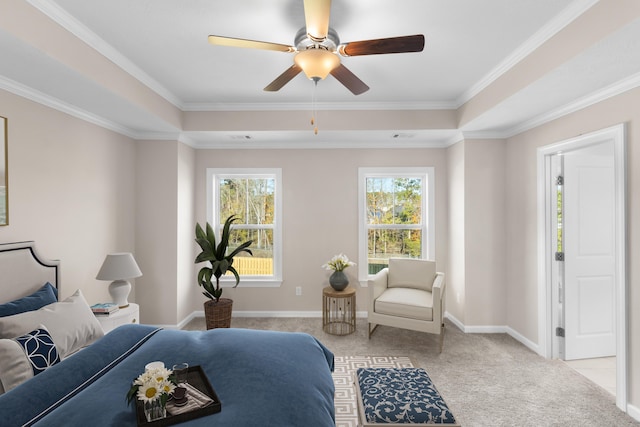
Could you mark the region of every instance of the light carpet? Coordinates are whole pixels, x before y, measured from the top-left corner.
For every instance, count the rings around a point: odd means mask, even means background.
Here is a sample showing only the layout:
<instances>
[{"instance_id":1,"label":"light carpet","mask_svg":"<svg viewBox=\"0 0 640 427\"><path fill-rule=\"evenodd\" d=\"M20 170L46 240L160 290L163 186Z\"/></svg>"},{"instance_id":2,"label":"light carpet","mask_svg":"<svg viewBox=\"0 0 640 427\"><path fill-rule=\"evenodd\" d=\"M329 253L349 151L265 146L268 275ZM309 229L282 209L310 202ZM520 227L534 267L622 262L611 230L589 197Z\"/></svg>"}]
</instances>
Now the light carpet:
<instances>
[{"instance_id":1,"label":"light carpet","mask_svg":"<svg viewBox=\"0 0 640 427\"><path fill-rule=\"evenodd\" d=\"M439 353L439 337L431 334L380 326L369 340L367 332L367 319L358 318L356 332L346 336L336 336L325 333L322 328L322 320L318 318L232 318L232 327L309 333L316 337L336 355L371 355L408 356L415 367L425 369L460 424L466 427L498 426L503 427L541 427L560 426L565 427L640 426L640 422L636 421L616 407L614 396L570 368L562 361L544 359L506 334L471 334L463 332L447 321L443 352ZM195 318L183 329L205 329L204 318Z\"/></svg>"},{"instance_id":2,"label":"light carpet","mask_svg":"<svg viewBox=\"0 0 640 427\"><path fill-rule=\"evenodd\" d=\"M358 424L356 393L354 381L354 374L358 368L409 368L413 367L411 360L407 357L399 356L334 356L334 368L333 379L335 386L335 409L336 427L356 427Z\"/></svg>"}]
</instances>

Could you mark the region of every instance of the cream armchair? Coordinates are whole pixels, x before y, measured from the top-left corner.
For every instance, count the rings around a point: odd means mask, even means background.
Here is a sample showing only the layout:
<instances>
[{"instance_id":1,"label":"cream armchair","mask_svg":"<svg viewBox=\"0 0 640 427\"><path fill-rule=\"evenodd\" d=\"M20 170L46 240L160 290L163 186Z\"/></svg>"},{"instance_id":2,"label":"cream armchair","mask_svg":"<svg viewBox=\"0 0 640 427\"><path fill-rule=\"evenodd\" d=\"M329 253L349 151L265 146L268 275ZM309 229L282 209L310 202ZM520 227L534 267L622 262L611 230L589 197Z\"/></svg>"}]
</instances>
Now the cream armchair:
<instances>
[{"instance_id":1,"label":"cream armchair","mask_svg":"<svg viewBox=\"0 0 640 427\"><path fill-rule=\"evenodd\" d=\"M445 288L444 273L436 272L436 263L433 261L403 258L390 258L388 267L380 271L368 282L369 292L368 320L369 324L369 338L379 324L440 335L440 353L443 347L444 325L443 319Z\"/></svg>"}]
</instances>

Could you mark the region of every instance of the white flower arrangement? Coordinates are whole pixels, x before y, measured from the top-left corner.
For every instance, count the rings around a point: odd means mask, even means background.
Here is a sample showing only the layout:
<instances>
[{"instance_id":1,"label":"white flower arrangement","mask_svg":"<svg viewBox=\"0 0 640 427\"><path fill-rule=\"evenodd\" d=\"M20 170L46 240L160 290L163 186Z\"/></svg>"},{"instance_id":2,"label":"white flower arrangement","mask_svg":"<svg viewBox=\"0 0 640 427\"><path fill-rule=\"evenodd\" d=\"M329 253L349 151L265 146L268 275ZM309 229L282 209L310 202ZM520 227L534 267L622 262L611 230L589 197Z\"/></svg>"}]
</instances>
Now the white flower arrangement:
<instances>
[{"instance_id":1,"label":"white flower arrangement","mask_svg":"<svg viewBox=\"0 0 640 427\"><path fill-rule=\"evenodd\" d=\"M174 391L176 386L172 370L162 367L149 369L137 377L133 382L133 384L127 395L127 400L130 404L135 397L145 403L149 403L159 401L162 407L165 407L168 398Z\"/></svg>"},{"instance_id":2,"label":"white flower arrangement","mask_svg":"<svg viewBox=\"0 0 640 427\"><path fill-rule=\"evenodd\" d=\"M356 263L350 261L346 255L341 253L341 254L335 256L325 264L321 267L327 270L342 271L348 267L356 265Z\"/></svg>"}]
</instances>

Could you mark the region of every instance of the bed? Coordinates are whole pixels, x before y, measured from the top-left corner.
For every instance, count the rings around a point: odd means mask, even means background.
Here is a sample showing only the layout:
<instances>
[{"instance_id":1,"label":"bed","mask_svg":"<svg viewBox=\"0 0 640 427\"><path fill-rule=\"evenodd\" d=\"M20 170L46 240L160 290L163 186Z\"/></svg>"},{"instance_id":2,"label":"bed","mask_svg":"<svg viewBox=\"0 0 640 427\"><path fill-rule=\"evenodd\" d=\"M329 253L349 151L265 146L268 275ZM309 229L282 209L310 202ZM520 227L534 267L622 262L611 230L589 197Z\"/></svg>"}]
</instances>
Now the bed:
<instances>
[{"instance_id":1,"label":"bed","mask_svg":"<svg viewBox=\"0 0 640 427\"><path fill-rule=\"evenodd\" d=\"M334 415L333 354L309 334L239 329L217 329L206 331L163 330L147 325L124 325L104 335L96 319L85 315L91 312L80 290L63 300L33 309L34 298L60 293L60 264L39 257L33 242L0 244L0 383L9 385L0 389L1 425L55 425L132 426L137 424L134 405L128 406L125 397L133 381L150 361L162 361L168 366L181 362L201 366L221 402L221 412L186 421L182 426L336 426ZM37 373L27 373L25 378L6 374L17 370L14 360L29 358L28 351L11 358L9 350L16 352L16 330L25 335L35 325L35 330L43 331L45 344L48 336L58 354L59 362L50 363ZM27 311L6 315L16 309L16 304Z\"/></svg>"}]
</instances>

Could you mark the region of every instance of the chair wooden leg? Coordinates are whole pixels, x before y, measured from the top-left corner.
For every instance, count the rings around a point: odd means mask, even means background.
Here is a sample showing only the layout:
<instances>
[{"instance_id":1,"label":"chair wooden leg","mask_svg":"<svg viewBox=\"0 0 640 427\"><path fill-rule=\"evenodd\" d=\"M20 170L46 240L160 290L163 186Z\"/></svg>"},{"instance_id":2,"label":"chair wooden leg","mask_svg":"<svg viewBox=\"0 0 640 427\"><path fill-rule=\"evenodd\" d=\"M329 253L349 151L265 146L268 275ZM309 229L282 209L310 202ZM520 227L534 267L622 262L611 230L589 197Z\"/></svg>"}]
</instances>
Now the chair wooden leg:
<instances>
[{"instance_id":1,"label":"chair wooden leg","mask_svg":"<svg viewBox=\"0 0 640 427\"><path fill-rule=\"evenodd\" d=\"M443 345L445 329L444 321L441 326L440 337L440 353L442 353L443 349Z\"/></svg>"}]
</instances>

